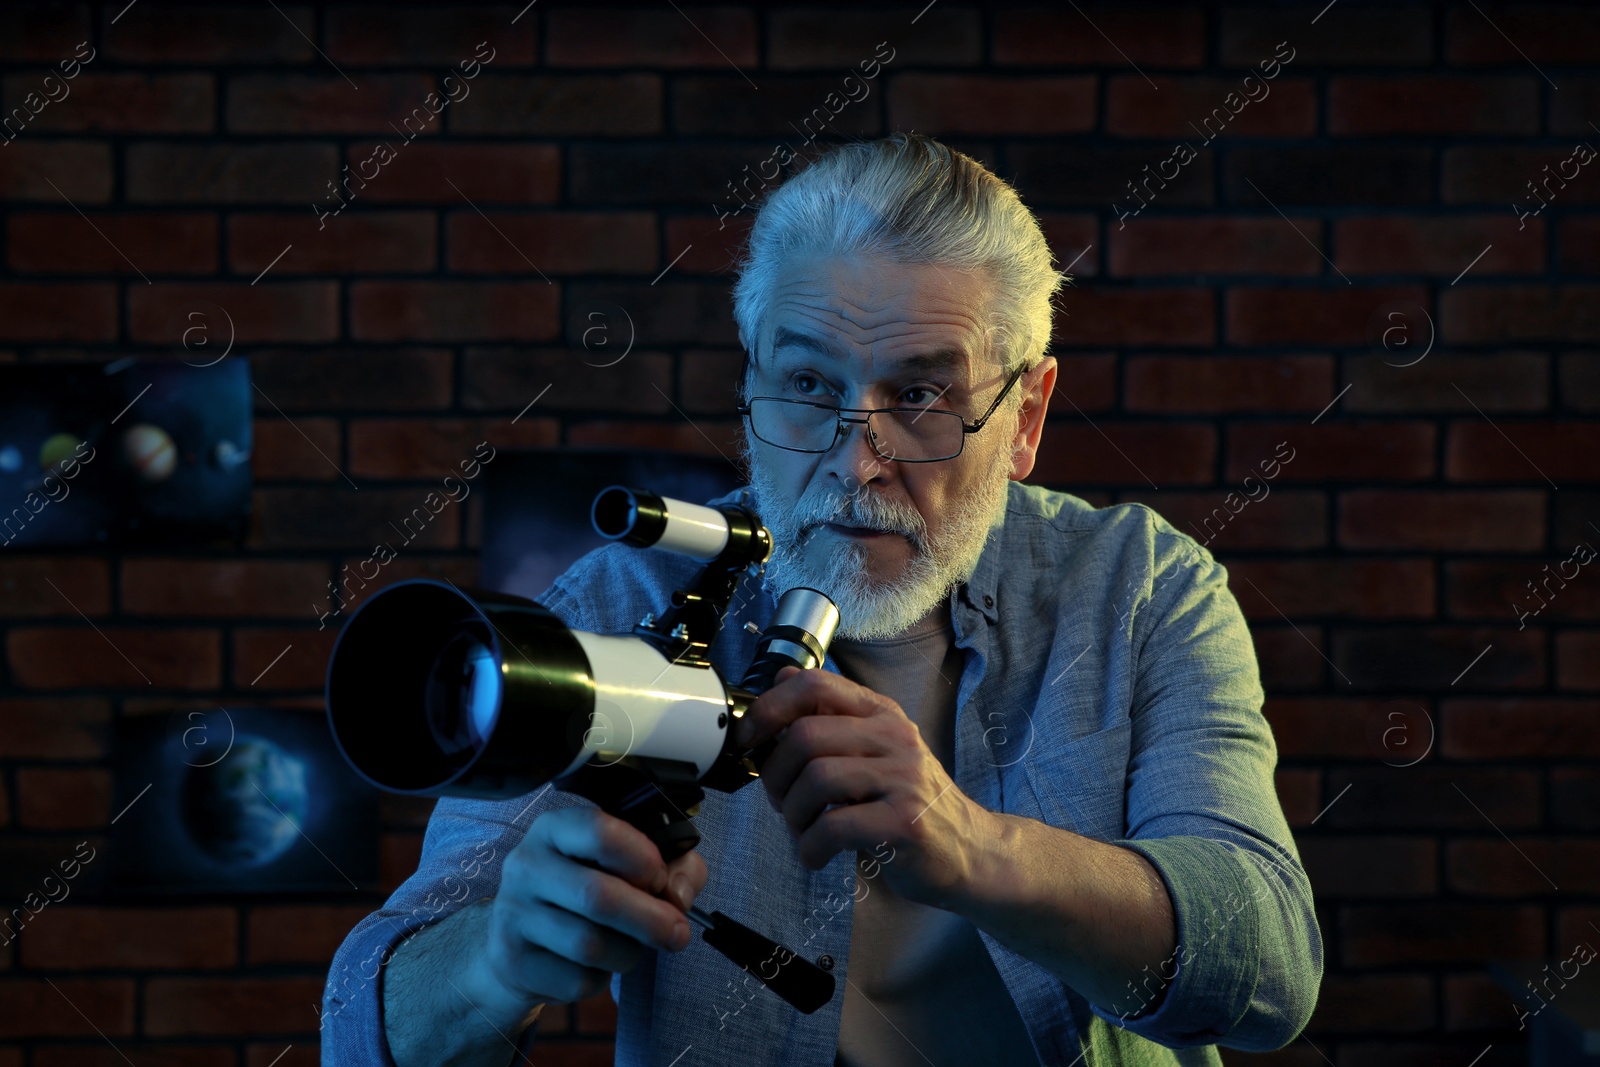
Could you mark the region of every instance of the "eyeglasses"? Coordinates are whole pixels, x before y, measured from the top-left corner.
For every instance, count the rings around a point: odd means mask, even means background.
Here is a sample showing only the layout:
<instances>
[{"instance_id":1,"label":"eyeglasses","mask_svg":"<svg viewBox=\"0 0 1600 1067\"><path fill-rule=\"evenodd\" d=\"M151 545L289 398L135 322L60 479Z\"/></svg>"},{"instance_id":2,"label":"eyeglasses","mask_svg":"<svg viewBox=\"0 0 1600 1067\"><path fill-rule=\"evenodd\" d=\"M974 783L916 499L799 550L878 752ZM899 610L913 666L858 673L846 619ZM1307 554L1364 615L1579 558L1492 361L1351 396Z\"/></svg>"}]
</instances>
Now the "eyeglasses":
<instances>
[{"instance_id":1,"label":"eyeglasses","mask_svg":"<svg viewBox=\"0 0 1600 1067\"><path fill-rule=\"evenodd\" d=\"M864 424L869 443L879 458L899 462L934 462L954 458L962 452L966 436L981 430L1025 369L1019 365L986 412L970 424L964 421L960 413L928 407L897 407L873 409L851 409L811 401L757 396L735 410L749 419L753 436L766 443L788 450L807 453L827 453L846 433L846 424ZM845 418L845 411L864 415L859 418Z\"/></svg>"}]
</instances>

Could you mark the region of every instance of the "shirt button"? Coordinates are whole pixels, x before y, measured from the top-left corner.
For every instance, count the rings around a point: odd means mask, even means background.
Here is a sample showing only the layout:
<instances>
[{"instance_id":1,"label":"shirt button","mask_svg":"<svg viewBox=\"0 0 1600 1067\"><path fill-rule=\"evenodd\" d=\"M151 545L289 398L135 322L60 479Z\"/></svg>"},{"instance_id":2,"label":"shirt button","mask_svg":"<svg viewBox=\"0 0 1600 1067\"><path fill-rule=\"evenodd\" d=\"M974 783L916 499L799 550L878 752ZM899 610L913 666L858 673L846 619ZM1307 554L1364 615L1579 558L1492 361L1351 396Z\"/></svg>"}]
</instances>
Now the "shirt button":
<instances>
[{"instance_id":1,"label":"shirt button","mask_svg":"<svg viewBox=\"0 0 1600 1067\"><path fill-rule=\"evenodd\" d=\"M983 598L984 605L987 607L992 608L994 604L994 599L992 595L985 594Z\"/></svg>"},{"instance_id":2,"label":"shirt button","mask_svg":"<svg viewBox=\"0 0 1600 1067\"><path fill-rule=\"evenodd\" d=\"M834 966L834 961L831 955L824 954L818 958L817 963L820 968L825 971L831 971Z\"/></svg>"}]
</instances>

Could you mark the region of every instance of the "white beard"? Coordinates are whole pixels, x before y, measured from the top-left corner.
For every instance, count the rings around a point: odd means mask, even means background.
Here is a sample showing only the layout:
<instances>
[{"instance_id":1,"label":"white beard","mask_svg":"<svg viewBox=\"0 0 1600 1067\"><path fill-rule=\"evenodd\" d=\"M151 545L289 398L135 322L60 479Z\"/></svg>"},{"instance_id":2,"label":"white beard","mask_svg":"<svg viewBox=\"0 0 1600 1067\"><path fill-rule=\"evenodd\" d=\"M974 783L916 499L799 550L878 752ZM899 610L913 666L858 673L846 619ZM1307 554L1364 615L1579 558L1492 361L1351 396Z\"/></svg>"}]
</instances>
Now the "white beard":
<instances>
[{"instance_id":1,"label":"white beard","mask_svg":"<svg viewBox=\"0 0 1600 1067\"><path fill-rule=\"evenodd\" d=\"M861 491L847 493L832 480L817 480L796 502L786 498L754 455L746 436L744 454L751 478L755 509L773 536L774 552L765 567L765 580L776 598L796 587L814 588L828 596L841 612L836 636L848 640L876 640L900 635L922 620L961 583L970 579L984 550L993 521L1005 504L1009 466L997 462L992 476L980 483L976 492L956 504L937 539L930 539L924 519L913 506ZM821 529L820 522L896 531L908 537L914 550L898 582L878 582L867 573L868 546ZM819 566L813 560L820 554L826 558Z\"/></svg>"}]
</instances>

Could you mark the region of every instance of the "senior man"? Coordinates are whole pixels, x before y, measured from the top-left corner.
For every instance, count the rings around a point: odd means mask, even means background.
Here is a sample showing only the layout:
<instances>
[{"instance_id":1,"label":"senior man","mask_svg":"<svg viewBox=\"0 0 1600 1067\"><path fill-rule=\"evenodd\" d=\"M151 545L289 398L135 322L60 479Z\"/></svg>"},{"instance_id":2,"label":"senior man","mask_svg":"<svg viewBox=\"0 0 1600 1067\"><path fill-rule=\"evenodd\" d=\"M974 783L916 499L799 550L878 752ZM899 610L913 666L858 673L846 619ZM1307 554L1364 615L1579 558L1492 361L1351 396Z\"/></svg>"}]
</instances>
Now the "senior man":
<instances>
[{"instance_id":1,"label":"senior man","mask_svg":"<svg viewBox=\"0 0 1600 1067\"><path fill-rule=\"evenodd\" d=\"M339 1064L504 1064L531 1049L538 1010L610 989L618 1004L617 1063L841 1065L1220 1064L1217 1045L1263 1051L1287 1045L1311 1016L1323 963L1309 885L1273 789L1274 750L1249 634L1220 564L1144 505L1094 508L1076 497L1021 484L1034 465L1057 367L1047 348L1053 295L1062 282L1036 220L1009 186L970 158L921 135L899 135L834 148L770 194L756 216L733 296L746 368L739 386L749 486L713 502L748 502L774 532L774 558L741 585L712 659L725 678L739 678L779 596L797 585L825 591L842 617L823 670L785 669L738 726L747 745L778 736L758 787L708 795L697 818L702 846L669 864L635 828L558 789L506 803L441 799L431 817L418 872L351 932L335 958L323 1007L324 1050ZM686 558L608 545L581 558L538 599L575 629L624 634L699 568ZM838 991L822 1010L803 1016L692 936L684 913L697 897L832 970Z\"/></svg>"}]
</instances>

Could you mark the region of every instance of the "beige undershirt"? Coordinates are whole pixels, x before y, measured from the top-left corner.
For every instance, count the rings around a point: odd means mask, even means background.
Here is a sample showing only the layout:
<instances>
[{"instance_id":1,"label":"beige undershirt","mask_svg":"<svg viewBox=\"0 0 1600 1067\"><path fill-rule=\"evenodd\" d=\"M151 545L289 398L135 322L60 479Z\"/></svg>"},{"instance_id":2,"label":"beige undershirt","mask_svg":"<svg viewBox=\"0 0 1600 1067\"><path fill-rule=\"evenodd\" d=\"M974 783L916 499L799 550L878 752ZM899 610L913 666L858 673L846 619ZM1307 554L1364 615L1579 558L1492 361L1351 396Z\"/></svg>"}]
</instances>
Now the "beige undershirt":
<instances>
[{"instance_id":1,"label":"beige undershirt","mask_svg":"<svg viewBox=\"0 0 1600 1067\"><path fill-rule=\"evenodd\" d=\"M956 1067L1036 1065L1037 1059L1016 1008L975 928L960 915L900 898L889 887L883 873L893 860L873 866L873 852L858 850L856 899L836 1065L849 1067ZM948 599L905 633L892 639L859 642L835 639L829 649L842 675L896 701L919 728L925 743L953 778L954 724L957 693L963 664L963 651L955 648Z\"/></svg>"}]
</instances>

